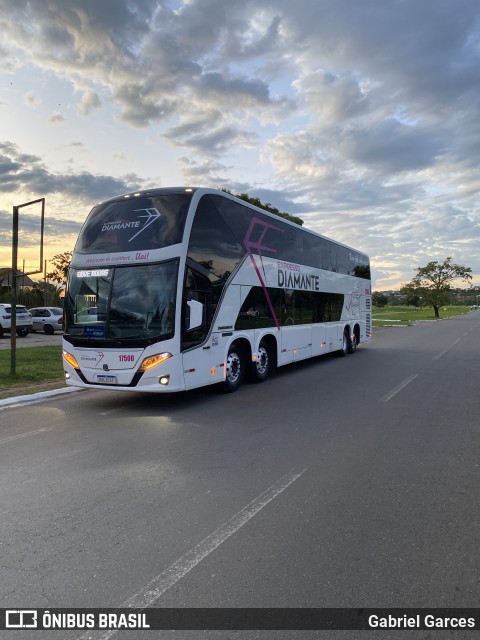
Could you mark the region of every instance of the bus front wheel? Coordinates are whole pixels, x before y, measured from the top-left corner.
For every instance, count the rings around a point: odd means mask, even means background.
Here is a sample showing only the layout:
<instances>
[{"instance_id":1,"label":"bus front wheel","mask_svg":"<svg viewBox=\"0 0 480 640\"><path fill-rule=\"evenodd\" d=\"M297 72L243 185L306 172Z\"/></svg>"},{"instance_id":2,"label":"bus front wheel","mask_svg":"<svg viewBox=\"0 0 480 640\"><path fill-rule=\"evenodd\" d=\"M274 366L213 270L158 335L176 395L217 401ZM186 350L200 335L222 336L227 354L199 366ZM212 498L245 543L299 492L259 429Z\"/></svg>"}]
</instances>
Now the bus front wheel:
<instances>
[{"instance_id":1,"label":"bus front wheel","mask_svg":"<svg viewBox=\"0 0 480 640\"><path fill-rule=\"evenodd\" d=\"M242 383L245 373L245 358L241 349L237 345L233 344L229 350L225 366L226 371L225 374L225 379L222 385L222 388L224 392L228 393L236 391Z\"/></svg>"}]
</instances>

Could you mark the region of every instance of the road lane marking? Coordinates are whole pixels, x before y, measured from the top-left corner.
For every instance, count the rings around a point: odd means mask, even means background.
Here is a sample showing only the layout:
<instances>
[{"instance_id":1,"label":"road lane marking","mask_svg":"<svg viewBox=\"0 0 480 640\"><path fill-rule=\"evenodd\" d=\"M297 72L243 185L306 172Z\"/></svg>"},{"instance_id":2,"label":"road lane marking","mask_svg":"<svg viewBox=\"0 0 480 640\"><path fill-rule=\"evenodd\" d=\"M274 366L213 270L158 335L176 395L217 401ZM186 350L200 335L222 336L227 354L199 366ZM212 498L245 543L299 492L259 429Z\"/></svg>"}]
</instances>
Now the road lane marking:
<instances>
[{"instance_id":1,"label":"road lane marking","mask_svg":"<svg viewBox=\"0 0 480 640\"><path fill-rule=\"evenodd\" d=\"M413 374L407 378L383 397L380 401L384 403L388 402L391 399L403 389L419 375L417 374Z\"/></svg>"},{"instance_id":2,"label":"road lane marking","mask_svg":"<svg viewBox=\"0 0 480 640\"><path fill-rule=\"evenodd\" d=\"M307 469L303 469L299 472L291 472L285 475L208 536L157 576L138 592L122 604L120 608L144 609L150 606L229 538L246 524L265 507L304 474ZM100 640L107 640L117 634L117 630L112 630L97 636L94 631L85 632L78 640L92 640L96 638Z\"/></svg>"},{"instance_id":3,"label":"road lane marking","mask_svg":"<svg viewBox=\"0 0 480 640\"><path fill-rule=\"evenodd\" d=\"M457 344L461 341L461 338L457 338L449 347L445 349L435 356L434 356L433 360L438 360Z\"/></svg>"},{"instance_id":4,"label":"road lane marking","mask_svg":"<svg viewBox=\"0 0 480 640\"><path fill-rule=\"evenodd\" d=\"M28 432L14 436L12 436L0 439L0 444L31 436L34 435L53 430L53 427L46 427L34 431Z\"/></svg>"}]
</instances>

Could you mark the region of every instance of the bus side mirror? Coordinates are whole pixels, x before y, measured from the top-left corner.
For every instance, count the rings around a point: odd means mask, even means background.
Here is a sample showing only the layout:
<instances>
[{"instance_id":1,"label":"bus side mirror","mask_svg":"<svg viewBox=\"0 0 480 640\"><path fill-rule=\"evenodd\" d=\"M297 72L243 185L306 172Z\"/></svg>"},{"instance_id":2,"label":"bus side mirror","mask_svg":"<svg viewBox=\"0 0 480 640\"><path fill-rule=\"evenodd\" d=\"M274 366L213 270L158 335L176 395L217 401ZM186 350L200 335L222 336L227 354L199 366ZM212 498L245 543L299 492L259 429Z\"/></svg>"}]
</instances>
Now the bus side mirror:
<instances>
[{"instance_id":1,"label":"bus side mirror","mask_svg":"<svg viewBox=\"0 0 480 640\"><path fill-rule=\"evenodd\" d=\"M203 322L203 313L204 305L196 300L188 300L187 304L189 308L189 313L187 319L187 331L189 331L201 326L202 326Z\"/></svg>"}]
</instances>

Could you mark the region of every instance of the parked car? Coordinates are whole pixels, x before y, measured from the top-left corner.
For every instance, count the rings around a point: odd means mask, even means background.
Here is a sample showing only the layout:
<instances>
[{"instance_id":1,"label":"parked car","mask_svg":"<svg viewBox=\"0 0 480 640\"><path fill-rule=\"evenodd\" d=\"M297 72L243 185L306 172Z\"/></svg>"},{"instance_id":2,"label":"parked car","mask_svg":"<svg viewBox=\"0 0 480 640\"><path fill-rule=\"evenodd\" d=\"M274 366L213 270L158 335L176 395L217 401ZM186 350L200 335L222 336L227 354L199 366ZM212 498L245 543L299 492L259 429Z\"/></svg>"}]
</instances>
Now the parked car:
<instances>
[{"instance_id":1,"label":"parked car","mask_svg":"<svg viewBox=\"0 0 480 640\"><path fill-rule=\"evenodd\" d=\"M32 316L33 327L31 331L42 331L46 334L51 335L56 331L63 331L63 309L56 307L37 307L29 310Z\"/></svg>"},{"instance_id":2,"label":"parked car","mask_svg":"<svg viewBox=\"0 0 480 640\"><path fill-rule=\"evenodd\" d=\"M32 329L32 316L24 305L16 305L16 332L19 337L25 337ZM11 327L11 304L5 303L0 303L0 338L6 332L10 333Z\"/></svg>"}]
</instances>

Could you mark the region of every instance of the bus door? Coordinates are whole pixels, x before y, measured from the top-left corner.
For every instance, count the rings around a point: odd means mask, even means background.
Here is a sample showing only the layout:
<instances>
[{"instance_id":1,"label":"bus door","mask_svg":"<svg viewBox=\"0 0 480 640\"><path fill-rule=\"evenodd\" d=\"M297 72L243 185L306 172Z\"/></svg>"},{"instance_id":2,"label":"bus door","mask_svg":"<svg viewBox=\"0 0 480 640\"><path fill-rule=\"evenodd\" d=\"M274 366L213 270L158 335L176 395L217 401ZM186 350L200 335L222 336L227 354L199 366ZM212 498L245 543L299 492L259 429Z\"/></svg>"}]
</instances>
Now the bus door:
<instances>
[{"instance_id":1,"label":"bus door","mask_svg":"<svg viewBox=\"0 0 480 640\"><path fill-rule=\"evenodd\" d=\"M221 363L215 362L215 356L218 360L217 350L212 350L211 340L207 340L213 316L211 283L203 273L187 266L183 300L182 322L183 320L182 335L183 367L184 372L185 388L189 389L223 380L223 367L216 366Z\"/></svg>"}]
</instances>

